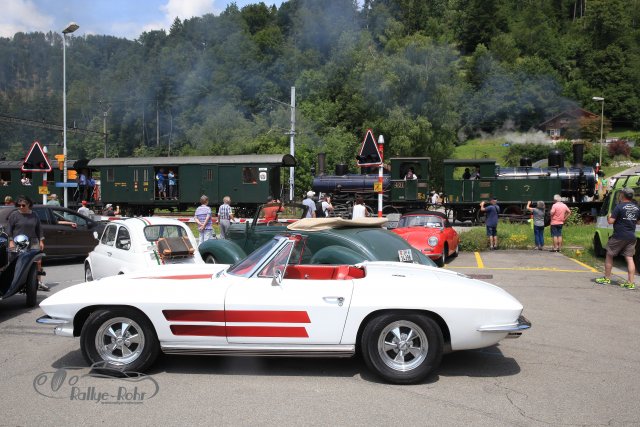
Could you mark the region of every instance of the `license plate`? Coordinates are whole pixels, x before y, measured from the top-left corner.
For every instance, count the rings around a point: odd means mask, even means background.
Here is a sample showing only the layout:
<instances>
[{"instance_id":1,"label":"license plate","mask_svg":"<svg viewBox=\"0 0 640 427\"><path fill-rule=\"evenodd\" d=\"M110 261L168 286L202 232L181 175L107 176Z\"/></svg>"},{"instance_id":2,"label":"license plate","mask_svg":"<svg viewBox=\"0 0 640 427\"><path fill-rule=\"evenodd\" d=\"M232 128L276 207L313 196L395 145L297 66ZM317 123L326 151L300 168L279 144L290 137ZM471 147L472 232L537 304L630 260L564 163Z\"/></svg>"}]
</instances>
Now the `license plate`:
<instances>
[{"instance_id":1,"label":"license plate","mask_svg":"<svg viewBox=\"0 0 640 427\"><path fill-rule=\"evenodd\" d=\"M398 250L398 254L400 262L413 262L412 250L410 249L404 249L402 250Z\"/></svg>"}]
</instances>

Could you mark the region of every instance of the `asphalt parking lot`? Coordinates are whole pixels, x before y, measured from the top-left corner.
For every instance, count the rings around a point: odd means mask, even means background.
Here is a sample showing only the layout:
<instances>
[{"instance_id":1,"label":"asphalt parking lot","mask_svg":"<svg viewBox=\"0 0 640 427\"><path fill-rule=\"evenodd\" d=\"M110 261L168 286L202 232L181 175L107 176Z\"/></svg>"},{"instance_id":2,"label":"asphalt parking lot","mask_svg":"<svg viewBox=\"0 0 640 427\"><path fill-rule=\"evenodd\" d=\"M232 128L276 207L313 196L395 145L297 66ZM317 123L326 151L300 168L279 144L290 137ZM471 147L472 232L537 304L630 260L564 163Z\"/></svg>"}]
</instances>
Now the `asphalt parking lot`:
<instances>
[{"instance_id":1,"label":"asphalt parking lot","mask_svg":"<svg viewBox=\"0 0 640 427\"><path fill-rule=\"evenodd\" d=\"M37 375L73 366L85 367L77 339L53 337L50 327L38 326L34 320L42 314L39 309L23 309L21 297L0 301L0 389L3 401L2 425L156 424L267 425L400 425L640 425L640 364L637 357L640 346L640 292L622 289L616 286L597 286L592 280L600 275L591 268L557 253L530 251L498 251L480 253L462 253L446 267L476 277L505 288L522 302L533 328L517 340L504 340L500 345L482 350L453 353L445 357L440 368L422 384L410 386L387 385L369 373L360 359L288 359L163 356L150 373L157 385L157 394L144 402L114 405L64 396L48 397L38 393ZM54 292L83 280L82 265L77 262L48 265L46 280ZM105 389L111 380L91 379L87 384L95 390ZM69 374L63 385L75 378Z\"/></svg>"}]
</instances>

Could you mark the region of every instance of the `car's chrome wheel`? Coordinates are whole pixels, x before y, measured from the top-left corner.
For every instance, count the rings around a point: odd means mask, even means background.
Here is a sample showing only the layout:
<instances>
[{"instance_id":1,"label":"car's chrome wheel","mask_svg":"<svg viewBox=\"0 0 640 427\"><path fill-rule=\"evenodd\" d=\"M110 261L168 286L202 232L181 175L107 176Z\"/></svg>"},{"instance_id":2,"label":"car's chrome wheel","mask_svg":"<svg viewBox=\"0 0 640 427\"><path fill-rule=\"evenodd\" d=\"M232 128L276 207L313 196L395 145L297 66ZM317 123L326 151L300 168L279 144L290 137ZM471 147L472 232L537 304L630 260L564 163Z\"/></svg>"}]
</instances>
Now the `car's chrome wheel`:
<instances>
[{"instance_id":1,"label":"car's chrome wheel","mask_svg":"<svg viewBox=\"0 0 640 427\"><path fill-rule=\"evenodd\" d=\"M393 383L404 384L416 383L424 379L440 362L444 345L443 334L438 324L431 318L424 314L400 311L383 313L369 320L364 329L362 335L360 347L364 359L369 368L386 380Z\"/></svg>"},{"instance_id":2,"label":"car's chrome wheel","mask_svg":"<svg viewBox=\"0 0 640 427\"><path fill-rule=\"evenodd\" d=\"M213 255L209 254L205 257L205 263L214 264L218 263L217 262L216 259Z\"/></svg>"},{"instance_id":3,"label":"car's chrome wheel","mask_svg":"<svg viewBox=\"0 0 640 427\"><path fill-rule=\"evenodd\" d=\"M160 350L157 337L152 324L146 316L137 310L126 307L115 307L93 312L83 326L81 334L81 347L83 355L90 364L100 363L102 366L127 372L144 370L154 362Z\"/></svg>"},{"instance_id":4,"label":"car's chrome wheel","mask_svg":"<svg viewBox=\"0 0 640 427\"><path fill-rule=\"evenodd\" d=\"M99 327L95 337L95 347L102 360L117 365L128 365L135 361L143 352L145 345L145 335L141 328L136 322L131 319L123 317L116 317L105 322Z\"/></svg>"},{"instance_id":5,"label":"car's chrome wheel","mask_svg":"<svg viewBox=\"0 0 640 427\"><path fill-rule=\"evenodd\" d=\"M390 324L381 331L378 341L378 352L381 359L387 366L396 371L410 371L420 365L426 358L428 352L429 344L426 336L423 330L413 322L402 320Z\"/></svg>"}]
</instances>

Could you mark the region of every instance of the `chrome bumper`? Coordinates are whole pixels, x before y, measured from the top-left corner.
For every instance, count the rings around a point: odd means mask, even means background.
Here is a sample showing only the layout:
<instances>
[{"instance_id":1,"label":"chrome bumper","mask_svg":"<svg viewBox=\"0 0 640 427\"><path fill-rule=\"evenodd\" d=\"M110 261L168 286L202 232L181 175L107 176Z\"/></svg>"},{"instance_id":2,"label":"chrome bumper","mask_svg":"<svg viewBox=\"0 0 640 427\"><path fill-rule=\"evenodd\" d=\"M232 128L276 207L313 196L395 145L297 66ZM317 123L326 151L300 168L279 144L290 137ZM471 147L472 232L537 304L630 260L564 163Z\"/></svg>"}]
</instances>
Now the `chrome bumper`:
<instances>
[{"instance_id":1,"label":"chrome bumper","mask_svg":"<svg viewBox=\"0 0 640 427\"><path fill-rule=\"evenodd\" d=\"M520 315L516 323L501 325L494 325L482 326L477 329L480 332L494 332L507 333L507 338L517 338L521 336L523 331L527 330L531 328L531 322L527 320L524 316Z\"/></svg>"},{"instance_id":2,"label":"chrome bumper","mask_svg":"<svg viewBox=\"0 0 640 427\"><path fill-rule=\"evenodd\" d=\"M53 318L47 315L37 318L36 322L40 324L51 325L55 325L54 334L60 336L73 337L73 322L69 320Z\"/></svg>"}]
</instances>

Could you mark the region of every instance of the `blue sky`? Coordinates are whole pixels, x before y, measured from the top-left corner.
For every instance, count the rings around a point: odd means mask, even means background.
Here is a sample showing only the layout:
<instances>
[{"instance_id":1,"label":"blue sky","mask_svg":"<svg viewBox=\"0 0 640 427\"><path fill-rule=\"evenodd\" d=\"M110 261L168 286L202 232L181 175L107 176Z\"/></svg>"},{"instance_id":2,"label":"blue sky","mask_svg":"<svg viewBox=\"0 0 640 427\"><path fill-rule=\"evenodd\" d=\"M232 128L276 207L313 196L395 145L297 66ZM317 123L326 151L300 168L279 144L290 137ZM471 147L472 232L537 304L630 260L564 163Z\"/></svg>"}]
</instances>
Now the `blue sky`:
<instances>
[{"instance_id":1,"label":"blue sky","mask_svg":"<svg viewBox=\"0 0 640 427\"><path fill-rule=\"evenodd\" d=\"M175 17L185 19L210 13L218 14L234 1L226 0L3 0L0 18L0 37L12 37L16 32L53 31L61 32L71 22L76 22L80 27L73 35L104 34L134 39L144 31L163 29L168 30ZM259 3L260 0L236 0L235 2L240 8L248 4ZM266 4L279 6L283 0L262 0Z\"/></svg>"}]
</instances>

